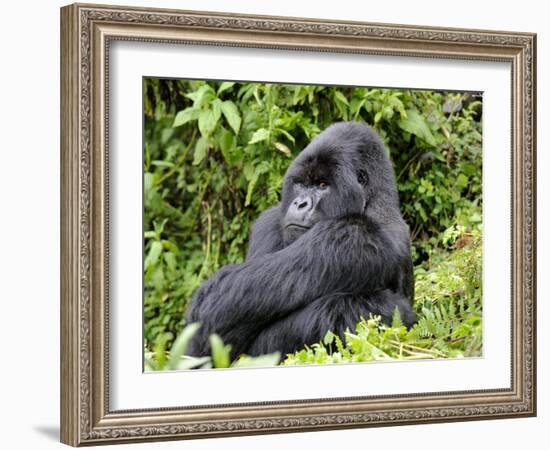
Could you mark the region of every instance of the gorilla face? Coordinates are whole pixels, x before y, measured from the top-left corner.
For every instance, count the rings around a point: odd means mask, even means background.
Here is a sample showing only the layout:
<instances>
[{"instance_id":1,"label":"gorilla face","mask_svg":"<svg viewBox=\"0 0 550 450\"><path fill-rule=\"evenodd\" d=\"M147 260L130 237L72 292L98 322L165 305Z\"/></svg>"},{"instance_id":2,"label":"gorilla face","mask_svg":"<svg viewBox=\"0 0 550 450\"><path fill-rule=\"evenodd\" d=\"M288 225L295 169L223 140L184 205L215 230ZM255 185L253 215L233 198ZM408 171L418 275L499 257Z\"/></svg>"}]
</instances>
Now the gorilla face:
<instances>
[{"instance_id":1,"label":"gorilla face","mask_svg":"<svg viewBox=\"0 0 550 450\"><path fill-rule=\"evenodd\" d=\"M367 206L374 194L384 196L384 190L369 183L370 179L389 177L394 178L382 145L369 145L372 134L365 132L366 127L351 123L345 123L332 126L315 138L300 154L288 169L283 187L282 206L283 214L281 224L284 245L289 245L319 222L324 220L337 219L352 215L365 214ZM395 195L385 192L391 197ZM376 174L369 174L374 170Z\"/></svg>"},{"instance_id":2,"label":"gorilla face","mask_svg":"<svg viewBox=\"0 0 550 450\"><path fill-rule=\"evenodd\" d=\"M330 191L334 191L329 182L324 179L319 179L305 182L295 182L292 187L293 197L287 210L283 218L283 239L286 244L292 242L304 233L308 231L313 225L329 216L327 212L330 208L328 206L334 194Z\"/></svg>"},{"instance_id":3,"label":"gorilla face","mask_svg":"<svg viewBox=\"0 0 550 450\"><path fill-rule=\"evenodd\" d=\"M365 204L365 193L358 180L358 175L342 164L332 160L331 156L316 151L314 155L309 155L309 146L305 151L305 157L298 159L290 168L287 175L287 181L283 194L283 210L287 211L283 218L283 239L287 246L320 221L339 218L355 213L360 214ZM342 189L342 180L352 180L352 182L345 182L346 189Z\"/></svg>"}]
</instances>

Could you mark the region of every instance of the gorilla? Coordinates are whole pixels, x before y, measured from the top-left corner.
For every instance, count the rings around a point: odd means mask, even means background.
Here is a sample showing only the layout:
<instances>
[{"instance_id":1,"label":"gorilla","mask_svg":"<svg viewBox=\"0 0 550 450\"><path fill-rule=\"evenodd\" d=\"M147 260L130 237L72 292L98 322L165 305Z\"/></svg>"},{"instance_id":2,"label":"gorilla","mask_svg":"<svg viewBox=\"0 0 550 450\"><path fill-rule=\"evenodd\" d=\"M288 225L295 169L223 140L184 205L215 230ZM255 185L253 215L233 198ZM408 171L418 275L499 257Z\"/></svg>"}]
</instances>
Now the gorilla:
<instances>
[{"instance_id":1,"label":"gorilla","mask_svg":"<svg viewBox=\"0 0 550 450\"><path fill-rule=\"evenodd\" d=\"M314 139L291 164L284 178L281 202L262 213L252 228L249 247L244 263L225 266L203 284L193 297L188 312L188 322L200 322L201 326L191 342L187 354L197 356L209 355L210 350L208 340L209 334L216 333L232 348L231 355L233 360L243 353L253 356L279 351L282 356L320 341L329 330L342 337L347 328L353 331L363 316L378 315L384 323L390 324L397 307L403 324L409 327L416 321L412 307L413 277L409 230L400 213L398 195L392 167L380 137L368 126L355 122L340 122L332 125Z\"/></svg>"}]
</instances>

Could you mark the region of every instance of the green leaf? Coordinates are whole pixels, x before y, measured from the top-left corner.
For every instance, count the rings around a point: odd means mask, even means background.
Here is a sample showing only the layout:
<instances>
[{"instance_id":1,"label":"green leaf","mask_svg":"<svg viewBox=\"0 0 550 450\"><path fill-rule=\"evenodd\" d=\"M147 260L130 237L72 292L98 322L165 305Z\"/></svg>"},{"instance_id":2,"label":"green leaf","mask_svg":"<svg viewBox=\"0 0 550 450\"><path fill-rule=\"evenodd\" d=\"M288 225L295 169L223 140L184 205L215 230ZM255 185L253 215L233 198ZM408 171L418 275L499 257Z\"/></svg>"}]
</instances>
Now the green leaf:
<instances>
[{"instance_id":1,"label":"green leaf","mask_svg":"<svg viewBox=\"0 0 550 450\"><path fill-rule=\"evenodd\" d=\"M289 157L291 156L291 152L289 148L285 145L284 144L279 142L275 142L274 145L277 150L285 155Z\"/></svg>"},{"instance_id":2,"label":"green leaf","mask_svg":"<svg viewBox=\"0 0 550 450\"><path fill-rule=\"evenodd\" d=\"M153 165L159 167L166 167L170 168L174 166L174 163L167 161L159 160L155 160L150 163Z\"/></svg>"},{"instance_id":3,"label":"green leaf","mask_svg":"<svg viewBox=\"0 0 550 450\"><path fill-rule=\"evenodd\" d=\"M170 252L166 252L164 255L164 259L167 265L169 270L175 272L177 268L177 263L176 259L175 254Z\"/></svg>"},{"instance_id":4,"label":"green leaf","mask_svg":"<svg viewBox=\"0 0 550 450\"><path fill-rule=\"evenodd\" d=\"M205 364L210 362L211 360L210 356L200 357L191 357L187 356L182 359L180 359L172 370L187 370L199 367L204 368Z\"/></svg>"},{"instance_id":5,"label":"green leaf","mask_svg":"<svg viewBox=\"0 0 550 450\"><path fill-rule=\"evenodd\" d=\"M168 142L171 137L172 137L175 130L172 128L165 128L161 133L161 144L164 145Z\"/></svg>"},{"instance_id":6,"label":"green leaf","mask_svg":"<svg viewBox=\"0 0 550 450\"><path fill-rule=\"evenodd\" d=\"M344 94L339 91L335 91L334 94L334 101L335 105L340 113L341 117L345 120L347 120L348 116L349 107L349 103Z\"/></svg>"},{"instance_id":7,"label":"green leaf","mask_svg":"<svg viewBox=\"0 0 550 450\"><path fill-rule=\"evenodd\" d=\"M236 135L238 134L241 124L241 117L239 111L237 107L233 102L228 100L221 103L221 110L224 116Z\"/></svg>"},{"instance_id":8,"label":"green leaf","mask_svg":"<svg viewBox=\"0 0 550 450\"><path fill-rule=\"evenodd\" d=\"M162 241L163 245L164 249L165 249L175 254L179 253L179 249L176 244L168 240L164 240Z\"/></svg>"},{"instance_id":9,"label":"green leaf","mask_svg":"<svg viewBox=\"0 0 550 450\"><path fill-rule=\"evenodd\" d=\"M468 186L468 177L462 173L460 173L457 178L456 183L457 188L462 189Z\"/></svg>"},{"instance_id":10,"label":"green leaf","mask_svg":"<svg viewBox=\"0 0 550 450\"><path fill-rule=\"evenodd\" d=\"M255 170L248 184L247 189L247 193L245 201L245 206L246 206L250 205L251 201L252 194L259 178L259 172Z\"/></svg>"},{"instance_id":11,"label":"green leaf","mask_svg":"<svg viewBox=\"0 0 550 450\"><path fill-rule=\"evenodd\" d=\"M190 121L197 120L201 114L201 110L197 108L189 107L177 113L172 126L177 127L182 125Z\"/></svg>"},{"instance_id":12,"label":"green leaf","mask_svg":"<svg viewBox=\"0 0 550 450\"><path fill-rule=\"evenodd\" d=\"M325 335L323 339L323 343L326 345L330 345L334 341L335 335L329 329Z\"/></svg>"},{"instance_id":13,"label":"green leaf","mask_svg":"<svg viewBox=\"0 0 550 450\"><path fill-rule=\"evenodd\" d=\"M207 137L211 135L215 128L220 116L219 112L215 110L205 110L200 113L198 120L198 125L200 133L201 133L202 137Z\"/></svg>"},{"instance_id":14,"label":"green leaf","mask_svg":"<svg viewBox=\"0 0 550 450\"><path fill-rule=\"evenodd\" d=\"M212 358L215 368L228 368L230 365L230 355L231 345L224 345L220 337L216 334L212 334L209 338L210 346L211 346Z\"/></svg>"},{"instance_id":15,"label":"green leaf","mask_svg":"<svg viewBox=\"0 0 550 450\"><path fill-rule=\"evenodd\" d=\"M147 195L152 191L154 184L154 179L155 177L153 173L147 172L144 175L143 184L144 182L144 194Z\"/></svg>"},{"instance_id":16,"label":"green leaf","mask_svg":"<svg viewBox=\"0 0 550 450\"><path fill-rule=\"evenodd\" d=\"M212 103L212 109L215 119L216 117L216 122L218 121L221 116L222 110L222 102L220 99L216 98Z\"/></svg>"},{"instance_id":17,"label":"green leaf","mask_svg":"<svg viewBox=\"0 0 550 450\"><path fill-rule=\"evenodd\" d=\"M235 135L230 131L226 129L223 129L220 134L219 139L220 148L221 148L223 152L229 152L232 148L235 142Z\"/></svg>"},{"instance_id":18,"label":"green leaf","mask_svg":"<svg viewBox=\"0 0 550 450\"><path fill-rule=\"evenodd\" d=\"M244 167L243 172L245 173L245 177L249 180L245 202L245 206L248 206L251 202L252 194L261 174L263 174L269 171L270 167L267 161L263 161L257 166L253 166L249 165Z\"/></svg>"},{"instance_id":19,"label":"green leaf","mask_svg":"<svg viewBox=\"0 0 550 450\"><path fill-rule=\"evenodd\" d=\"M163 249L162 243L159 241L154 241L151 245L150 249L144 262L144 269L146 270L157 262L162 252L162 247Z\"/></svg>"},{"instance_id":20,"label":"green leaf","mask_svg":"<svg viewBox=\"0 0 550 450\"><path fill-rule=\"evenodd\" d=\"M186 326L176 339L173 344L170 353L170 360L168 363L168 367L171 371L177 369L181 358L185 353L192 338L200 327L200 323L196 322L190 324Z\"/></svg>"},{"instance_id":21,"label":"green leaf","mask_svg":"<svg viewBox=\"0 0 550 450\"><path fill-rule=\"evenodd\" d=\"M342 92L338 91L336 91L335 90L334 95L335 100L347 106L349 106L349 103L347 99Z\"/></svg>"},{"instance_id":22,"label":"green leaf","mask_svg":"<svg viewBox=\"0 0 550 450\"><path fill-rule=\"evenodd\" d=\"M276 352L271 354L267 354L255 357L247 356L243 356L230 366L233 368L243 368L266 367L270 367L278 365L281 356L279 352Z\"/></svg>"},{"instance_id":23,"label":"green leaf","mask_svg":"<svg viewBox=\"0 0 550 450\"><path fill-rule=\"evenodd\" d=\"M366 102L365 98L361 99L357 98L354 98L351 102L350 108L350 112L354 117L356 120L359 115L361 109Z\"/></svg>"},{"instance_id":24,"label":"green leaf","mask_svg":"<svg viewBox=\"0 0 550 450\"><path fill-rule=\"evenodd\" d=\"M398 119L398 126L402 129L410 133L415 135L426 142L433 147L437 147L437 144L433 135L425 119L415 110L410 109L406 111L406 117Z\"/></svg>"},{"instance_id":25,"label":"green leaf","mask_svg":"<svg viewBox=\"0 0 550 450\"><path fill-rule=\"evenodd\" d=\"M395 307L392 318L392 327L395 328L403 327L404 325L402 321L400 311L398 308L399 307Z\"/></svg>"},{"instance_id":26,"label":"green leaf","mask_svg":"<svg viewBox=\"0 0 550 450\"><path fill-rule=\"evenodd\" d=\"M251 161L247 161L244 165L242 171L243 174L246 180L250 181L253 177L254 176L256 171L256 167L254 165Z\"/></svg>"},{"instance_id":27,"label":"green leaf","mask_svg":"<svg viewBox=\"0 0 550 450\"><path fill-rule=\"evenodd\" d=\"M260 128L254 132L248 144L255 144L264 141L268 140L270 134L268 130L264 128Z\"/></svg>"},{"instance_id":28,"label":"green leaf","mask_svg":"<svg viewBox=\"0 0 550 450\"><path fill-rule=\"evenodd\" d=\"M158 335L155 341L154 350L156 357L157 366L159 370L163 370L167 359L165 350L168 341L173 338L172 334L167 332L168 333L162 333Z\"/></svg>"},{"instance_id":29,"label":"green leaf","mask_svg":"<svg viewBox=\"0 0 550 450\"><path fill-rule=\"evenodd\" d=\"M201 109L215 98L215 92L209 84L204 84L195 91L184 95L194 101L193 102L193 106L199 109Z\"/></svg>"},{"instance_id":30,"label":"green leaf","mask_svg":"<svg viewBox=\"0 0 550 450\"><path fill-rule=\"evenodd\" d=\"M224 128L221 132L219 136L218 142L224 158L228 164L232 164L232 158L231 151L234 147L235 143L235 135L230 131Z\"/></svg>"},{"instance_id":31,"label":"green leaf","mask_svg":"<svg viewBox=\"0 0 550 450\"><path fill-rule=\"evenodd\" d=\"M144 358L145 372L154 371L156 371L160 370L158 365L156 361L149 356L145 356Z\"/></svg>"},{"instance_id":32,"label":"green leaf","mask_svg":"<svg viewBox=\"0 0 550 450\"><path fill-rule=\"evenodd\" d=\"M192 164L196 166L200 164L206 155L208 151L209 148L208 141L205 137L200 137L197 141L195 148L194 156Z\"/></svg>"},{"instance_id":33,"label":"green leaf","mask_svg":"<svg viewBox=\"0 0 550 450\"><path fill-rule=\"evenodd\" d=\"M217 92L219 96L219 94L229 89L236 84L233 82L224 81L220 86Z\"/></svg>"},{"instance_id":34,"label":"green leaf","mask_svg":"<svg viewBox=\"0 0 550 450\"><path fill-rule=\"evenodd\" d=\"M289 133L285 130L281 128L277 128L277 131L281 133L294 144L295 142L295 138Z\"/></svg>"}]
</instances>

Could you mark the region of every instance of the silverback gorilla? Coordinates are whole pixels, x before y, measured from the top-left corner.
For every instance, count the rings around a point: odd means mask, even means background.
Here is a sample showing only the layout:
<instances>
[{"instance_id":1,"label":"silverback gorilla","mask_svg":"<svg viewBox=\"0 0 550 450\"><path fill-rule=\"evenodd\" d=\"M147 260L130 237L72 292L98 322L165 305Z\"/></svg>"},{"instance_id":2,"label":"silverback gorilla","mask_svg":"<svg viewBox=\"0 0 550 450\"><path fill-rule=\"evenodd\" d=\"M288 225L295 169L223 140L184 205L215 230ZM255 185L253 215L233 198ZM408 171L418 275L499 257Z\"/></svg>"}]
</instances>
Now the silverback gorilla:
<instances>
[{"instance_id":1,"label":"silverback gorilla","mask_svg":"<svg viewBox=\"0 0 550 450\"><path fill-rule=\"evenodd\" d=\"M329 330L342 337L347 327L352 331L363 316L380 315L384 323L390 323L397 307L403 323L409 327L416 321L412 308L413 278L409 231L401 216L393 169L380 138L367 125L351 122L333 124L312 141L299 155L289 168L284 179L281 202L261 214L252 230L245 263L225 266L202 285L192 300L188 314L188 322L198 322L202 325L190 344L188 354L197 356L209 354L208 336L215 332L232 348L232 359L242 354L257 355L278 351L283 355L320 341Z\"/></svg>"}]
</instances>

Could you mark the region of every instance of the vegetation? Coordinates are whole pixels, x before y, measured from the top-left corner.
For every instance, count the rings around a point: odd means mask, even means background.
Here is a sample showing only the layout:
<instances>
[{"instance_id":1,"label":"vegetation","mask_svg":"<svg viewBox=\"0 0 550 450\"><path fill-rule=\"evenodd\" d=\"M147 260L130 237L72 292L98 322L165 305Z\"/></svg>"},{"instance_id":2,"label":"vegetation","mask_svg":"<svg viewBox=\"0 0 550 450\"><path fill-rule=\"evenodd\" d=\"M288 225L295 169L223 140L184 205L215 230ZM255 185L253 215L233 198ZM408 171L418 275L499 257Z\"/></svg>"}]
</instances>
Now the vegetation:
<instances>
[{"instance_id":1,"label":"vegetation","mask_svg":"<svg viewBox=\"0 0 550 450\"><path fill-rule=\"evenodd\" d=\"M183 320L188 302L201 283L224 264L241 262L244 258L250 227L261 212L278 201L285 171L299 151L322 130L335 121L356 120L368 123L378 131L390 152L397 178L403 214L411 230L416 283L415 306L419 321L410 332L401 326L397 316L392 327L381 325L376 318L364 318L342 343L329 332L323 341L287 357L283 364L342 362L392 358L420 358L474 356L481 354L481 103L474 94L407 90L174 80L144 79L145 144L144 179L145 299L144 303L146 363L151 370L209 366L228 367L224 343L215 341L213 355L201 362L183 356L194 325L184 328ZM264 365L277 359L272 356L261 359L243 358L239 365Z\"/></svg>"}]
</instances>

